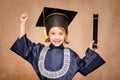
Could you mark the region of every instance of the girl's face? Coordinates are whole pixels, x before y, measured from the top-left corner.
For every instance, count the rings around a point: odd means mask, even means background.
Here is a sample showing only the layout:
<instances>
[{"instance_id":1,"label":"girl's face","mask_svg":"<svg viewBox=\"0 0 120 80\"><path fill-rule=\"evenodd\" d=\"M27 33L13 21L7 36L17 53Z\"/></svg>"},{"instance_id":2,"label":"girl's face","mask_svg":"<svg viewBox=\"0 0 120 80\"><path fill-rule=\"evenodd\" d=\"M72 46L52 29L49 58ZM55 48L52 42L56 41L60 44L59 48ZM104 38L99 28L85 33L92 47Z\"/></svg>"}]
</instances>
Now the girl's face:
<instances>
[{"instance_id":1,"label":"girl's face","mask_svg":"<svg viewBox=\"0 0 120 80\"><path fill-rule=\"evenodd\" d=\"M48 36L50 40L51 43L55 46L61 46L59 45L63 44L64 41L66 37L66 34L64 28L60 27L52 27L49 32L49 36Z\"/></svg>"}]
</instances>

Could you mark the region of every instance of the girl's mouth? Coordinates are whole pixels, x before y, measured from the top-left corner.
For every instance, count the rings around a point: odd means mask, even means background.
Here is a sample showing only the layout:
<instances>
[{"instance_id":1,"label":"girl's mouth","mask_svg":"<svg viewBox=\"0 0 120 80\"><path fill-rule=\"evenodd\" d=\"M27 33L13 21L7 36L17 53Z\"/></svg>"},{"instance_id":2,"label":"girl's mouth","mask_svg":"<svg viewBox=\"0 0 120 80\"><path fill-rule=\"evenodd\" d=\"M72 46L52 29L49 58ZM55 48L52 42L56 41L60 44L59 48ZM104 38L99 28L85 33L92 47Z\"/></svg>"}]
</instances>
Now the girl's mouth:
<instances>
[{"instance_id":1,"label":"girl's mouth","mask_svg":"<svg viewBox=\"0 0 120 80\"><path fill-rule=\"evenodd\" d=\"M55 45L56 44L60 44L61 40L54 40Z\"/></svg>"}]
</instances>

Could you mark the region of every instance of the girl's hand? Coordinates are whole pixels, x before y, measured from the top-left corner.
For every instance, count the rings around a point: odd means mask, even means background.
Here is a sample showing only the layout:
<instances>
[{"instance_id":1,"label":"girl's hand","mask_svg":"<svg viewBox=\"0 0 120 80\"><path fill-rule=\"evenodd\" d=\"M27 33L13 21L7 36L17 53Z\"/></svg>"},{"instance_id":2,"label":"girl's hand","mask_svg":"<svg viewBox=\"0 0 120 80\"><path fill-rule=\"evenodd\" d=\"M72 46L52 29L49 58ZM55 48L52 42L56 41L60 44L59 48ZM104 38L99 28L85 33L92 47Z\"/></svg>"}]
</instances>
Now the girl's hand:
<instances>
[{"instance_id":1,"label":"girl's hand","mask_svg":"<svg viewBox=\"0 0 120 80\"><path fill-rule=\"evenodd\" d=\"M97 49L98 49L98 44L96 44L97 46L97 48L93 48L94 40L90 43L89 48L94 51Z\"/></svg>"},{"instance_id":2,"label":"girl's hand","mask_svg":"<svg viewBox=\"0 0 120 80\"><path fill-rule=\"evenodd\" d=\"M26 22L28 18L28 14L27 13L23 13L20 17L21 22L25 22L24 23Z\"/></svg>"}]
</instances>

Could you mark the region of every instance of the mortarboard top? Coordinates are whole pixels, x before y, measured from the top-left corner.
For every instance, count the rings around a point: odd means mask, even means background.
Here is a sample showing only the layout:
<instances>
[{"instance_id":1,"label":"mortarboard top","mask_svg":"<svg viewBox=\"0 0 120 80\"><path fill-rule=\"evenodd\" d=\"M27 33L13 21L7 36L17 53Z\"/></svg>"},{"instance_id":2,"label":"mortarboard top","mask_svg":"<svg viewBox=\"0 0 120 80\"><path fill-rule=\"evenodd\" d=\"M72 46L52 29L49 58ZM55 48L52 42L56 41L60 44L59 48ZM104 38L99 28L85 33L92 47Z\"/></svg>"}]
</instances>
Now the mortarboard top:
<instances>
[{"instance_id":1,"label":"mortarboard top","mask_svg":"<svg viewBox=\"0 0 120 80\"><path fill-rule=\"evenodd\" d=\"M49 31L51 27L55 27L56 26L65 28L66 32L67 32L68 25L69 25L74 18L77 13L76 11L73 11L61 9L56 8L44 7L42 12L36 24L36 27L46 27L47 33Z\"/></svg>"}]
</instances>

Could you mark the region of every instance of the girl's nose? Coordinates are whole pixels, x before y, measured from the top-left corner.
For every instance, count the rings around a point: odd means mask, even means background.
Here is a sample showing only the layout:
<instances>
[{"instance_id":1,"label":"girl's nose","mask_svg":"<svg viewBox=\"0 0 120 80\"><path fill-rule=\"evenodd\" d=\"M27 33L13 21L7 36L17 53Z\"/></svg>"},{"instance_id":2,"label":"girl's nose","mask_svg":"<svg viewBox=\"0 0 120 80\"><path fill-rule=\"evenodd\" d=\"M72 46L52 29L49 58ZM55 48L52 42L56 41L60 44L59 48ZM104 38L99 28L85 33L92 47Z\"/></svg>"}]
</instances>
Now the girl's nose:
<instances>
[{"instance_id":1,"label":"girl's nose","mask_svg":"<svg viewBox=\"0 0 120 80\"><path fill-rule=\"evenodd\" d=\"M59 39L59 35L56 35L55 38L58 39Z\"/></svg>"}]
</instances>

